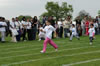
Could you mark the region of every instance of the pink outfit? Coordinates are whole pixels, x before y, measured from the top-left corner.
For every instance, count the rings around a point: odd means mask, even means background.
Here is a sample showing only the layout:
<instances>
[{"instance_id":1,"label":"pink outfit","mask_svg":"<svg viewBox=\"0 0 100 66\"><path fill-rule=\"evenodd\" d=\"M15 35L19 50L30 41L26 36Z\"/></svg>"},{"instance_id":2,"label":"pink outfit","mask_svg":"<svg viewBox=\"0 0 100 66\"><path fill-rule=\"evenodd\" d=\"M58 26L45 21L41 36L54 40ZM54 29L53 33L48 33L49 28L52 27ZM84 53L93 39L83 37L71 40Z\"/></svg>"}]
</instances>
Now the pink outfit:
<instances>
[{"instance_id":1,"label":"pink outfit","mask_svg":"<svg viewBox=\"0 0 100 66\"><path fill-rule=\"evenodd\" d=\"M89 21L86 21L85 25L86 27L86 35L88 36L89 25Z\"/></svg>"},{"instance_id":2,"label":"pink outfit","mask_svg":"<svg viewBox=\"0 0 100 66\"><path fill-rule=\"evenodd\" d=\"M46 48L48 43L54 47L56 50L58 47L51 39L47 38L44 40L43 51L44 52L46 52Z\"/></svg>"}]
</instances>

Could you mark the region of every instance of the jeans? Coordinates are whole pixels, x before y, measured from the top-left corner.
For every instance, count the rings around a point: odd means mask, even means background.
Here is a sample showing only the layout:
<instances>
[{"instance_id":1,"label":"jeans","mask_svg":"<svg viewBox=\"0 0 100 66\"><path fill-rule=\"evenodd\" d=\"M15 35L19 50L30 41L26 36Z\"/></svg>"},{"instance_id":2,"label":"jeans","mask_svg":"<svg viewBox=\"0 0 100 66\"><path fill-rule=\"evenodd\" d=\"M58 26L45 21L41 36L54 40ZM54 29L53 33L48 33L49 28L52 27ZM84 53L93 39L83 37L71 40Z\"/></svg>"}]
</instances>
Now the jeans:
<instances>
[{"instance_id":1,"label":"jeans","mask_svg":"<svg viewBox=\"0 0 100 66\"><path fill-rule=\"evenodd\" d=\"M92 41L93 43L93 37L89 37L91 43Z\"/></svg>"},{"instance_id":2,"label":"jeans","mask_svg":"<svg viewBox=\"0 0 100 66\"><path fill-rule=\"evenodd\" d=\"M70 30L68 28L64 28L64 36L65 38L68 37L68 33L70 33Z\"/></svg>"}]
</instances>

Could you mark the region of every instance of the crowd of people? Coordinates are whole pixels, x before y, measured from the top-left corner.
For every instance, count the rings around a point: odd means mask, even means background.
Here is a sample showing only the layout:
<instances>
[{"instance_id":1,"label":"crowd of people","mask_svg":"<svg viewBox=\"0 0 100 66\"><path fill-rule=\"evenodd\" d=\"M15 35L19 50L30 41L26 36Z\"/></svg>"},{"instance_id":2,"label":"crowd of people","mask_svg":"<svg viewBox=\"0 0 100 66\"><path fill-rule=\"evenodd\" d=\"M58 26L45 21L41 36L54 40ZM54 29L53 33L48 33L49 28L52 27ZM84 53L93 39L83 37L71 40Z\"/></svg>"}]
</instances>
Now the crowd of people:
<instances>
[{"instance_id":1,"label":"crowd of people","mask_svg":"<svg viewBox=\"0 0 100 66\"><path fill-rule=\"evenodd\" d=\"M1 42L5 42L5 40L6 42L5 37L10 36L11 36L12 40L10 41L12 42L27 41L36 40L36 38L40 40L38 41L43 40L45 40L45 36L46 36L45 32L42 31L42 29L43 31L46 25L46 21L49 21L51 24L55 29L56 33L52 32L52 38L56 37L57 38L64 38L62 37L66 38L68 37L71 42L73 40L71 39L75 36L78 40L80 40L80 36L87 36L89 35L90 37L90 41L92 44L92 39L96 37L94 35L96 35L100 34L100 16L96 16L96 18L92 18L91 16L87 17L86 15L83 19L80 19L80 17L78 17L74 20L72 21L71 17L69 15L67 18L63 19L59 18L61 19L58 19L58 21L54 20L53 16L49 17L45 16L43 16L42 21L39 21L37 17L38 16L34 16L34 17L30 19L26 19L26 17L23 17L21 21L17 18L19 17L12 18L12 20L10 21L6 21L4 17L0 17L0 40ZM89 34L93 32L93 38L91 38L92 35ZM91 29L92 28L94 29Z\"/></svg>"}]
</instances>

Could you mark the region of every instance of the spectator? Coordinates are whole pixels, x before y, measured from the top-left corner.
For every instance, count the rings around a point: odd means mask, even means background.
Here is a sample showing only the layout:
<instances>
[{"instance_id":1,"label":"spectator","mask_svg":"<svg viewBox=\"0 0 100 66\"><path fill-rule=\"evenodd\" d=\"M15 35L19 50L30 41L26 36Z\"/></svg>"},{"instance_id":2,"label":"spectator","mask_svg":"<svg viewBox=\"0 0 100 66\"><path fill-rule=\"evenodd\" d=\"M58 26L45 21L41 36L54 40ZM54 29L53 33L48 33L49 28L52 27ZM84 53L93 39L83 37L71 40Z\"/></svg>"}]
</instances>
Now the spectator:
<instances>
[{"instance_id":1,"label":"spectator","mask_svg":"<svg viewBox=\"0 0 100 66\"><path fill-rule=\"evenodd\" d=\"M65 38L69 36L70 32L70 28L71 20L72 19L68 18L63 22L64 34L64 36Z\"/></svg>"}]
</instances>

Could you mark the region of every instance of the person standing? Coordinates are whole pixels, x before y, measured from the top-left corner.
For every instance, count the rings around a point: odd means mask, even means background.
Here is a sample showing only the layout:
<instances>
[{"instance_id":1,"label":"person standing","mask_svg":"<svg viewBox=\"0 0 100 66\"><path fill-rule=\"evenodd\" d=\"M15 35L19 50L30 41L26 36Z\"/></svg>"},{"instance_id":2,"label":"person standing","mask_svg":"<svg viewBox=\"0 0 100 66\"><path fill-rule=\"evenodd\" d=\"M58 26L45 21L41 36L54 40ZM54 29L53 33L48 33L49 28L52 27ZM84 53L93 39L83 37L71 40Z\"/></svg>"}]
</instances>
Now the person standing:
<instances>
[{"instance_id":1,"label":"person standing","mask_svg":"<svg viewBox=\"0 0 100 66\"><path fill-rule=\"evenodd\" d=\"M33 40L37 40L36 39L37 27L38 21L37 16L34 16L32 25L33 35Z\"/></svg>"},{"instance_id":2,"label":"person standing","mask_svg":"<svg viewBox=\"0 0 100 66\"><path fill-rule=\"evenodd\" d=\"M61 38L63 37L63 24L61 20L60 18L58 22L57 21L59 29L58 37Z\"/></svg>"},{"instance_id":3,"label":"person standing","mask_svg":"<svg viewBox=\"0 0 100 66\"><path fill-rule=\"evenodd\" d=\"M85 35L85 24L86 18L84 18L81 22L82 31L82 35Z\"/></svg>"},{"instance_id":4,"label":"person standing","mask_svg":"<svg viewBox=\"0 0 100 66\"><path fill-rule=\"evenodd\" d=\"M66 37L64 38L69 37L70 33L70 28L71 20L69 16L63 23L64 33L64 37Z\"/></svg>"},{"instance_id":5,"label":"person standing","mask_svg":"<svg viewBox=\"0 0 100 66\"><path fill-rule=\"evenodd\" d=\"M86 18L85 26L86 34L85 32L86 36L88 36L89 24L88 18L87 20Z\"/></svg>"},{"instance_id":6,"label":"person standing","mask_svg":"<svg viewBox=\"0 0 100 66\"><path fill-rule=\"evenodd\" d=\"M20 41L21 39L20 40L21 36L21 24L17 17L15 19L17 20L15 21L16 27L18 34L16 37L17 41Z\"/></svg>"},{"instance_id":7,"label":"person standing","mask_svg":"<svg viewBox=\"0 0 100 66\"><path fill-rule=\"evenodd\" d=\"M16 19L12 18L12 22L10 22L10 28L12 35L12 40L10 41L14 42L17 42L16 37L18 34L16 27L15 20Z\"/></svg>"},{"instance_id":8,"label":"person standing","mask_svg":"<svg viewBox=\"0 0 100 66\"><path fill-rule=\"evenodd\" d=\"M31 23L29 19L27 19L27 32L28 40L31 40Z\"/></svg>"},{"instance_id":9,"label":"person standing","mask_svg":"<svg viewBox=\"0 0 100 66\"><path fill-rule=\"evenodd\" d=\"M6 27L7 25L5 21L5 18L1 17L0 18L0 28L1 38L1 42L4 43L5 41L5 37Z\"/></svg>"},{"instance_id":10,"label":"person standing","mask_svg":"<svg viewBox=\"0 0 100 66\"><path fill-rule=\"evenodd\" d=\"M26 41L27 40L26 36L27 30L27 25L26 18L24 16L22 19L22 23L21 21L22 25L23 34L22 38L23 36L23 41Z\"/></svg>"}]
</instances>

